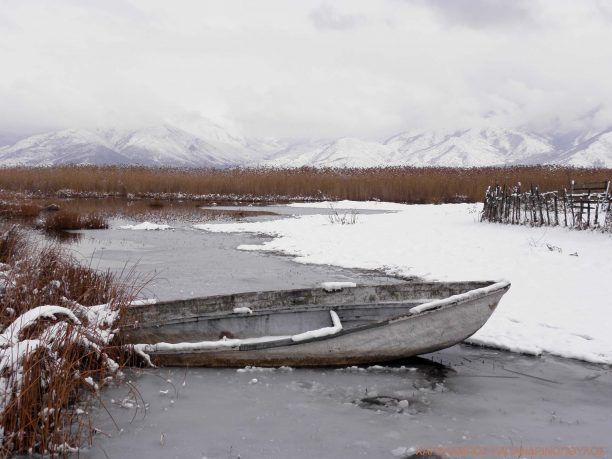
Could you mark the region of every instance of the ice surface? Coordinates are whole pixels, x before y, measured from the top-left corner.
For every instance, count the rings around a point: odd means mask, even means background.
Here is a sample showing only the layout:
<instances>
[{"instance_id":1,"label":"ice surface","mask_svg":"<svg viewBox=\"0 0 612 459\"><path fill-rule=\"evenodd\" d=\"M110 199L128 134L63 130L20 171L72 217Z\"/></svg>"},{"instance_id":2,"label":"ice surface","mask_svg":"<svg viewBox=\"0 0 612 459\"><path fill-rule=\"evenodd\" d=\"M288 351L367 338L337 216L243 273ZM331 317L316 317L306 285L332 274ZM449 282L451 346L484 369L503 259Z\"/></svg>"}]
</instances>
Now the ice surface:
<instances>
[{"instance_id":1,"label":"ice surface","mask_svg":"<svg viewBox=\"0 0 612 459\"><path fill-rule=\"evenodd\" d=\"M393 458L393 451L407 453L413 448L475 445L514 446L608 445L611 422L612 375L604 368L549 357L542 359L460 345L404 364L415 371L396 371L400 366L379 365L376 370L350 371L327 369L308 369L253 371L226 369L171 368L129 372L126 376L143 396L148 408L132 406L128 411L119 402L128 396L129 387L102 391L103 399L118 426L114 425L102 407L96 412L94 425L107 435L95 435L93 448L80 454L83 458L144 457L151 459L174 457L243 458L257 459L280 458L307 459L318 457L346 459L358 457ZM165 440L163 446L159 440L163 433ZM162 397L159 391L169 391Z\"/></svg>"},{"instance_id":2,"label":"ice surface","mask_svg":"<svg viewBox=\"0 0 612 459\"><path fill-rule=\"evenodd\" d=\"M314 288L324 281L354 282L360 285L369 285L381 283L396 283L397 280L380 273L350 270L338 267L297 264L287 257L271 257L265 253L237 251L235 246L260 242L260 237L246 234L214 234L193 230L189 221L182 225L176 222L174 231L125 231L114 229L86 232L84 236L70 246L74 254L85 263L93 263L100 269L110 269L118 273L125 272L127 266L144 279L153 278L146 286L141 295L161 300L170 300L202 296L279 289ZM320 212L316 209L296 209L283 207L288 214ZM121 220L117 226L129 223Z\"/></svg>"}]
</instances>

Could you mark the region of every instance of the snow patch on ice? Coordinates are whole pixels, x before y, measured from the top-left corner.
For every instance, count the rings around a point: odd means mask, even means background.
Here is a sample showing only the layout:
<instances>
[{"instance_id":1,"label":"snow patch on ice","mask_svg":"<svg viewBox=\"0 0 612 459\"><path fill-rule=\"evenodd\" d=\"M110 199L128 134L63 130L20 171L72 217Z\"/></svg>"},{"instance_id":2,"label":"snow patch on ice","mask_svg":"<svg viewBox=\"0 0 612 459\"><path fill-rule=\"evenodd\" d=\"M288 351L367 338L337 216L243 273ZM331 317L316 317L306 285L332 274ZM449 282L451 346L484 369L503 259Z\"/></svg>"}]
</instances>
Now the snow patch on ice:
<instances>
[{"instance_id":1,"label":"snow patch on ice","mask_svg":"<svg viewBox=\"0 0 612 459\"><path fill-rule=\"evenodd\" d=\"M277 371L288 372L292 372L293 368L288 366L274 367L265 367L249 366L245 366L247 367L237 369L236 372L239 373L256 373L273 372Z\"/></svg>"},{"instance_id":2,"label":"snow patch on ice","mask_svg":"<svg viewBox=\"0 0 612 459\"><path fill-rule=\"evenodd\" d=\"M411 454L415 453L416 449L413 447L399 447L392 450L391 453L394 457L406 457Z\"/></svg>"},{"instance_id":3,"label":"snow patch on ice","mask_svg":"<svg viewBox=\"0 0 612 459\"><path fill-rule=\"evenodd\" d=\"M119 226L119 229L126 230L165 230L172 229L172 227L166 224L158 224L146 221L142 223L133 225L129 225Z\"/></svg>"},{"instance_id":4,"label":"snow patch on ice","mask_svg":"<svg viewBox=\"0 0 612 459\"><path fill-rule=\"evenodd\" d=\"M335 370L336 372L357 373L363 373L368 372L379 373L383 372L390 373L396 373L415 372L419 369L415 367L407 367L403 365L398 367L390 366L373 365L366 367L352 366L343 368L339 368Z\"/></svg>"},{"instance_id":5,"label":"snow patch on ice","mask_svg":"<svg viewBox=\"0 0 612 459\"><path fill-rule=\"evenodd\" d=\"M349 210L369 210L389 212L390 211L400 211L405 209L406 205L394 203L378 201L355 201L343 200L341 201L304 202L292 203L287 205L291 207L302 208L324 209Z\"/></svg>"}]
</instances>

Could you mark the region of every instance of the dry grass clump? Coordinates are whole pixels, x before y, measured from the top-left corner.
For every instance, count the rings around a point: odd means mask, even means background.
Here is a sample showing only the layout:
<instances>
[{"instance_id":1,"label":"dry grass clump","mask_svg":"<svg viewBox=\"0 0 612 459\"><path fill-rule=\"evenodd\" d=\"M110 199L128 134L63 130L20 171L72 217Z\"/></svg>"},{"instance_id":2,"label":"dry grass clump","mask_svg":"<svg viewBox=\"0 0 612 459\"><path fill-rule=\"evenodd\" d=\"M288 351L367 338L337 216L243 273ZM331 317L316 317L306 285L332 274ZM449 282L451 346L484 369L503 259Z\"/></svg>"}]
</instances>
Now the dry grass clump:
<instances>
[{"instance_id":1,"label":"dry grass clump","mask_svg":"<svg viewBox=\"0 0 612 459\"><path fill-rule=\"evenodd\" d=\"M38 217L42 210L40 206L31 202L0 202L0 216L9 219L34 219Z\"/></svg>"},{"instance_id":2,"label":"dry grass clump","mask_svg":"<svg viewBox=\"0 0 612 459\"><path fill-rule=\"evenodd\" d=\"M39 245L27 239L16 226L8 232L8 242L3 242L0 246L0 254L6 253L6 257L0 258L0 262L11 269L10 279L6 280L6 290L0 298L0 327L5 327L8 321L22 314L34 305L60 305L65 297L87 306L103 304L114 301L122 301L131 289L126 289L123 282L119 282L115 275L108 271L101 272L82 265L57 244ZM6 246L6 251L2 250Z\"/></svg>"},{"instance_id":3,"label":"dry grass clump","mask_svg":"<svg viewBox=\"0 0 612 459\"><path fill-rule=\"evenodd\" d=\"M347 225L353 224L357 223L357 218L358 214L355 210L351 210L346 212L339 212L333 204L329 202L329 212L328 216L330 223L334 224Z\"/></svg>"},{"instance_id":4,"label":"dry grass clump","mask_svg":"<svg viewBox=\"0 0 612 459\"><path fill-rule=\"evenodd\" d=\"M156 200L149 202L149 204L148 204L150 208L159 209L163 208L165 207L165 203L163 201L157 200Z\"/></svg>"},{"instance_id":5,"label":"dry grass clump","mask_svg":"<svg viewBox=\"0 0 612 459\"><path fill-rule=\"evenodd\" d=\"M84 443L91 440L93 430L88 415L88 409L100 387L116 377L127 358L114 339L115 330L121 318L121 311L133 300L138 290L133 282L122 280L109 272L99 272L81 265L58 245L38 245L31 241L18 228L14 227L4 233L0 245L0 455L20 453L62 455L75 451Z\"/></svg>"},{"instance_id":6,"label":"dry grass clump","mask_svg":"<svg viewBox=\"0 0 612 459\"><path fill-rule=\"evenodd\" d=\"M255 198L272 200L285 199L318 199L322 196L329 199L369 200L378 199L386 201L416 203L471 202L482 201L487 186L496 183L509 183L538 184L541 190L553 190L567 185L572 178L579 182L602 181L612 176L612 169L594 169L545 166L490 167L478 168L428 168L396 167L357 169L321 169L311 168L289 169L271 169L267 168L212 170L208 169L171 169L127 167L64 166L48 168L20 168L0 169L0 189L16 192L34 193L40 196L115 196L151 198L209 196L213 199Z\"/></svg>"},{"instance_id":7,"label":"dry grass clump","mask_svg":"<svg viewBox=\"0 0 612 459\"><path fill-rule=\"evenodd\" d=\"M87 229L105 229L109 227L108 223L104 217L100 213L92 212L85 214L69 210L59 210L59 211L48 214L44 221L43 226L45 230L50 231L74 230Z\"/></svg>"},{"instance_id":8,"label":"dry grass clump","mask_svg":"<svg viewBox=\"0 0 612 459\"><path fill-rule=\"evenodd\" d=\"M20 229L16 224L8 228L4 228L1 236L0 237L0 266L6 265L9 263L14 263L19 255L19 254L24 252L27 246L26 239L24 238ZM0 294L2 294L2 288L0 284Z\"/></svg>"}]
</instances>

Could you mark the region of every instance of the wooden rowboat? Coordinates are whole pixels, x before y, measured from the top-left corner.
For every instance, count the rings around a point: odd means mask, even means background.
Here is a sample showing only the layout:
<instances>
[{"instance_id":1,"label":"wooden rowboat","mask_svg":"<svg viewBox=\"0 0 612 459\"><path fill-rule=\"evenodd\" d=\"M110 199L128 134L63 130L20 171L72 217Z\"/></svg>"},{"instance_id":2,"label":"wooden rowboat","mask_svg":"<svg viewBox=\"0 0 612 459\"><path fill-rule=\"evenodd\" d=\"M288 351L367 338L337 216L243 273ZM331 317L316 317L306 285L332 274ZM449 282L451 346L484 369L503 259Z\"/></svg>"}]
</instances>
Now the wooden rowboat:
<instances>
[{"instance_id":1,"label":"wooden rowboat","mask_svg":"<svg viewBox=\"0 0 612 459\"><path fill-rule=\"evenodd\" d=\"M484 282L409 282L390 285L348 287L330 282L323 288L245 293L136 305L128 308L127 325L122 328L123 339L143 356L157 365L174 366L311 366L364 364L396 360L447 348L468 338L484 325L510 286L508 281Z\"/></svg>"}]
</instances>

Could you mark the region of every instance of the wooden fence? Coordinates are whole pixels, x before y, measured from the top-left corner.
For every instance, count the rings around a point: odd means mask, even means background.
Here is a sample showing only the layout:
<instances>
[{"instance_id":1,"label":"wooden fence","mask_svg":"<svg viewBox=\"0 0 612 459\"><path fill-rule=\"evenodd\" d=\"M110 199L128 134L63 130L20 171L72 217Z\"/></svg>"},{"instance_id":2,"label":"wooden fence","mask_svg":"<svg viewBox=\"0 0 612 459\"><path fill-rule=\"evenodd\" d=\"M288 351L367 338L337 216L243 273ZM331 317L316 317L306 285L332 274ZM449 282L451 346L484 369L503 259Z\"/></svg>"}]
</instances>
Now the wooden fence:
<instances>
[{"instance_id":1,"label":"wooden fence","mask_svg":"<svg viewBox=\"0 0 612 459\"><path fill-rule=\"evenodd\" d=\"M537 186L531 186L528 191L521 190L521 184L511 187L497 185L488 188L485 195L484 207L482 212L481 221L486 221L510 224L520 224L538 226L555 226L560 225L577 229L596 228L612 232L612 198L609 181L578 185L572 181L569 188L557 191L540 192Z\"/></svg>"}]
</instances>

